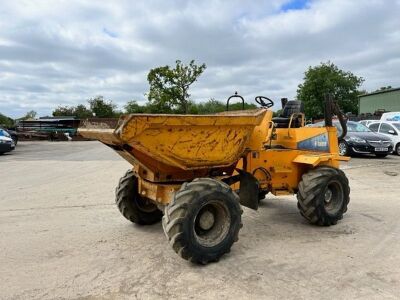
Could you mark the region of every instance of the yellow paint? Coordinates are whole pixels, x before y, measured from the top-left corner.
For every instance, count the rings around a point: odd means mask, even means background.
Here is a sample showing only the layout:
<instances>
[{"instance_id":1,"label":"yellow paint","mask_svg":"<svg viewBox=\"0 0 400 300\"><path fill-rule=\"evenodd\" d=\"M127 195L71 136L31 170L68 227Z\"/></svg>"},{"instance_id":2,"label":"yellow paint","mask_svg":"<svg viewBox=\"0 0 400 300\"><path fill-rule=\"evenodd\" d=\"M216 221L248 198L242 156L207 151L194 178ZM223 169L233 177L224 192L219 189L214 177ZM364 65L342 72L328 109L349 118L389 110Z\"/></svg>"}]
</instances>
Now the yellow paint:
<instances>
[{"instance_id":1,"label":"yellow paint","mask_svg":"<svg viewBox=\"0 0 400 300\"><path fill-rule=\"evenodd\" d=\"M98 139L106 143L121 144L127 144L137 151L144 154L161 163L186 170L196 169L200 168L229 166L235 163L240 157L249 143L252 134L255 127L263 122L265 114L271 117L272 113L262 109L238 113L234 112L217 115L153 115L135 114L127 116L120 120L119 125L113 132L93 129L79 129L80 134L85 137Z\"/></svg>"},{"instance_id":2,"label":"yellow paint","mask_svg":"<svg viewBox=\"0 0 400 300\"><path fill-rule=\"evenodd\" d=\"M116 130L88 128L80 128L79 132L84 137L97 139L112 147L125 159L135 166L136 173L139 178L139 190L149 198L161 204L167 204L174 190L179 189L179 182L189 181L199 177L227 177L233 174L235 167L251 173L257 178L262 189L267 189L276 195L295 193L302 175L309 170L320 165L339 167L339 161L344 161L349 159L338 155L338 146L336 128L314 128L310 127L273 129L272 111L261 109L248 111L228 112L212 115L157 115L135 114L121 117ZM297 143L327 133L329 145L329 152L297 149Z\"/></svg>"}]
</instances>

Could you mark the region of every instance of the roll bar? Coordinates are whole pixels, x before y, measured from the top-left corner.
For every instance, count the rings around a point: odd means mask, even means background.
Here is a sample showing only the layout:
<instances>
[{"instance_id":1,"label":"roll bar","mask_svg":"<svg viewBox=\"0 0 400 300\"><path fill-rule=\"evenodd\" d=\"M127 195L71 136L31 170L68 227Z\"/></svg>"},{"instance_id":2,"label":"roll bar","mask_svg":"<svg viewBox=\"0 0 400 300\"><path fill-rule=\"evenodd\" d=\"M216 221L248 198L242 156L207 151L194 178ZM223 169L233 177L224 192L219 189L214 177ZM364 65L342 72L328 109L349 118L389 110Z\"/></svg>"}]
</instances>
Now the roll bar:
<instances>
[{"instance_id":1,"label":"roll bar","mask_svg":"<svg viewBox=\"0 0 400 300\"><path fill-rule=\"evenodd\" d=\"M238 94L237 90L234 95L230 96L227 101L226 107L226 111L229 111L229 101L233 98L240 98L242 101L242 108L244 111L245 103L244 98L242 96L238 95Z\"/></svg>"}]
</instances>

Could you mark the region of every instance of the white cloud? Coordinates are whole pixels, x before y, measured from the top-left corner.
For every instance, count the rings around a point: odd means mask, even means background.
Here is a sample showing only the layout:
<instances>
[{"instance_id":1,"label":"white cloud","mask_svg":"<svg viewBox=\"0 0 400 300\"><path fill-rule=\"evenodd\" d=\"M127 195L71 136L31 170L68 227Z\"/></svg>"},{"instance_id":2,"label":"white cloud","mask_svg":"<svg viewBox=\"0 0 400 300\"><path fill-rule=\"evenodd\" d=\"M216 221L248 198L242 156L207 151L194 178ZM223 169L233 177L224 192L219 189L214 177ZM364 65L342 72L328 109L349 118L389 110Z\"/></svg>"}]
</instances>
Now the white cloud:
<instances>
[{"instance_id":1,"label":"white cloud","mask_svg":"<svg viewBox=\"0 0 400 300\"><path fill-rule=\"evenodd\" d=\"M200 63L205 62L208 68L191 90L194 100L203 101L211 97L223 100L236 90L249 99L261 94L277 99L284 96L293 97L307 67L329 59L340 67L366 79L363 88L370 90L386 85L399 86L400 21L398 15L400 1L347 1L343 0L321 1L309 1L304 9L280 11L280 7L288 1L283 0L269 1L219 1L215 0L201 1L164 1L160 0L138 1L20 1L4 0L0 9L0 112L17 117L34 108L42 115L49 114L56 105L72 105L85 102L88 98L101 94L122 106L127 100L136 99L144 101L144 94L148 90L146 75L149 69L156 66L174 63L177 58L186 61L193 59Z\"/></svg>"}]
</instances>

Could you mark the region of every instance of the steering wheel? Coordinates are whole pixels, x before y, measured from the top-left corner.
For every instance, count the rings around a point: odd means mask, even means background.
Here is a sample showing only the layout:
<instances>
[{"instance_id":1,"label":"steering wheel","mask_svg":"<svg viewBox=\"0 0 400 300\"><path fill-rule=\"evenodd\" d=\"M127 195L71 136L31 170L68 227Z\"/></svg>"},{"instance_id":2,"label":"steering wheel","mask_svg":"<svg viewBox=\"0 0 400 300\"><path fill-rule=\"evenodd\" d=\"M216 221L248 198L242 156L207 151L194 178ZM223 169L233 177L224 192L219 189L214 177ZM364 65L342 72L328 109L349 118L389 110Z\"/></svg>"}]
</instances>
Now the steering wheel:
<instances>
[{"instance_id":1,"label":"steering wheel","mask_svg":"<svg viewBox=\"0 0 400 300\"><path fill-rule=\"evenodd\" d=\"M270 98L263 96L256 96L255 99L256 102L263 107L268 108L272 107L274 104L274 103ZM269 102L267 102L263 101L265 100Z\"/></svg>"}]
</instances>

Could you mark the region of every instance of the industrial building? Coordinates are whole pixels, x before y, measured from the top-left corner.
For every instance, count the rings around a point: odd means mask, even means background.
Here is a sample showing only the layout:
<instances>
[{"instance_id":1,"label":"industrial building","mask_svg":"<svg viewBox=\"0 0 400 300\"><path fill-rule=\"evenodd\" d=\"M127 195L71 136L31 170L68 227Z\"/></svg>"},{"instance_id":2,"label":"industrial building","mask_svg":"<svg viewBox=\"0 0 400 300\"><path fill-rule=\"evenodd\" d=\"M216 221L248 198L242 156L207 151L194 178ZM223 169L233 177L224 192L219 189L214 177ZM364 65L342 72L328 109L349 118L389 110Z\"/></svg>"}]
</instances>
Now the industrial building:
<instances>
[{"instance_id":1,"label":"industrial building","mask_svg":"<svg viewBox=\"0 0 400 300\"><path fill-rule=\"evenodd\" d=\"M400 88L390 88L392 89L387 89L366 94L359 96L359 114L373 114L378 111L381 112L400 111Z\"/></svg>"}]
</instances>

